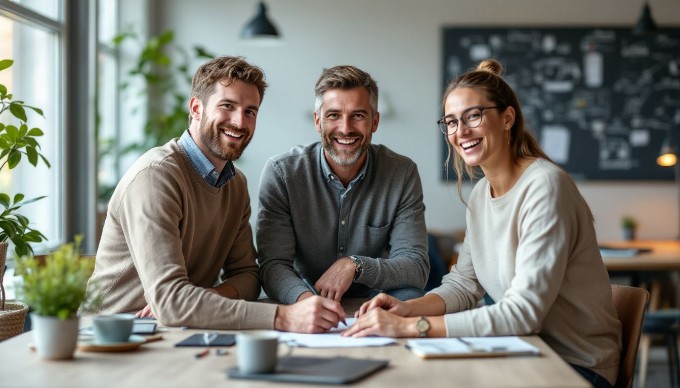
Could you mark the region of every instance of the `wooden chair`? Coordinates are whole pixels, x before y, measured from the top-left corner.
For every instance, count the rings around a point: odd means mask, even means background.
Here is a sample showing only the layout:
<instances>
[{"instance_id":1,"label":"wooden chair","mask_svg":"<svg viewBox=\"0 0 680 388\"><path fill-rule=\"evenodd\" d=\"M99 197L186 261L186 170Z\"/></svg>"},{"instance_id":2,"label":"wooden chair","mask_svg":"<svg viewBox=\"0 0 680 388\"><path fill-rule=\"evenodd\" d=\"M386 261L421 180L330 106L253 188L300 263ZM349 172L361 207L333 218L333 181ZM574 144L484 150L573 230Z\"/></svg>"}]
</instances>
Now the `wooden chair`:
<instances>
[{"instance_id":1,"label":"wooden chair","mask_svg":"<svg viewBox=\"0 0 680 388\"><path fill-rule=\"evenodd\" d=\"M618 375L615 387L623 387L628 388L632 387L635 373L637 354L645 312L649 299L649 292L645 289L620 285L612 285L612 293L613 303L622 325L622 348Z\"/></svg>"}]
</instances>

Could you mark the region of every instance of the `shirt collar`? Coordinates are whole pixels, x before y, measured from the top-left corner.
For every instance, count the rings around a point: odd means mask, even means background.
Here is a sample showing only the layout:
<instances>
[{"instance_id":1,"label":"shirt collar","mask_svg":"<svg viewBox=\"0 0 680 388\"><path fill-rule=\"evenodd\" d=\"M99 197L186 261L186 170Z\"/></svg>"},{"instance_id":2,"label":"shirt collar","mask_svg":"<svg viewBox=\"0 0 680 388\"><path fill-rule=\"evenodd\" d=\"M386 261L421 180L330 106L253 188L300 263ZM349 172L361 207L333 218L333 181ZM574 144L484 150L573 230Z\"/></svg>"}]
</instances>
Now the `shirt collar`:
<instances>
[{"instance_id":1,"label":"shirt collar","mask_svg":"<svg viewBox=\"0 0 680 388\"><path fill-rule=\"evenodd\" d=\"M186 130L182 135L179 140L180 143L185 150L195 171L209 184L217 188L224 186L235 174L235 168L232 161L228 161L221 174L203 153L190 135L189 130Z\"/></svg>"}]
</instances>

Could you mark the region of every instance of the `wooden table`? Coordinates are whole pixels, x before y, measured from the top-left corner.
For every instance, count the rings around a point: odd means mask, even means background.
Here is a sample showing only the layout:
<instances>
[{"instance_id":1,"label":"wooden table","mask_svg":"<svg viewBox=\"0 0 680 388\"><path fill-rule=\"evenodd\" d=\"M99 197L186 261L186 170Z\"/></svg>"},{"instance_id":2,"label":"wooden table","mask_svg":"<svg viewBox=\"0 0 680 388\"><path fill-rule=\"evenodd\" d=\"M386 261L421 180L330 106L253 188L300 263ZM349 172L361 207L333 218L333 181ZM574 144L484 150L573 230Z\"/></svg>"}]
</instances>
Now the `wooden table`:
<instances>
[{"instance_id":1,"label":"wooden table","mask_svg":"<svg viewBox=\"0 0 680 388\"><path fill-rule=\"evenodd\" d=\"M603 257L604 263L608 270L613 271L665 271L680 270L680 241L676 240L641 240L639 241L627 241L603 242L602 246L609 246L619 248L651 248L650 252L643 253L633 256L607 257Z\"/></svg>"},{"instance_id":2,"label":"wooden table","mask_svg":"<svg viewBox=\"0 0 680 388\"><path fill-rule=\"evenodd\" d=\"M183 330L176 328L161 328L164 340L145 344L135 351L119 353L101 353L76 351L75 360L61 361L48 361L40 359L37 354L28 348L33 339L31 331L0 343L0 387L190 387L194 386L211 387L291 387L295 385L244 380L227 379L225 371L237 365L235 347L227 348L229 354L218 357L213 350L204 358L197 359L193 356L202 348L174 348L174 344L194 333L204 332L200 330ZM292 356L340 356L389 360L389 367L352 385L363 387L528 387L589 387L588 383L537 336L523 337L541 350L542 356L475 359L422 360L405 349L402 341L396 346L337 349L320 349L294 348ZM81 320L81 324L88 323L86 318Z\"/></svg>"},{"instance_id":3,"label":"wooden table","mask_svg":"<svg viewBox=\"0 0 680 388\"><path fill-rule=\"evenodd\" d=\"M600 245L618 248L647 248L652 250L632 256L615 256L603 257L604 264L609 272L623 272L634 275L635 280L633 285L647 287L650 292L650 300L649 307L651 311L659 308L661 287L657 280L659 274L666 275L670 274L677 278L680 267L680 240L637 240L635 241L624 241L604 242ZM675 300L680 302L680 288L676 287Z\"/></svg>"}]
</instances>

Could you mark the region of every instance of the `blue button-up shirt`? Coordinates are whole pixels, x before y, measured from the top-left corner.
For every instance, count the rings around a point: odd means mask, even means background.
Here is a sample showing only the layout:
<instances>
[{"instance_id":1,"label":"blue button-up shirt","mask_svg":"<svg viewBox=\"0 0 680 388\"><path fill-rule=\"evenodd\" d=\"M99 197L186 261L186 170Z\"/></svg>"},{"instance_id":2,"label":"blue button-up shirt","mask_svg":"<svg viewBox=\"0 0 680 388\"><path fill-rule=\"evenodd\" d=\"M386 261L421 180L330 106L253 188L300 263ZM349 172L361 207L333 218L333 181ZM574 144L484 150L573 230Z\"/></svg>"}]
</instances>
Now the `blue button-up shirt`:
<instances>
[{"instance_id":1,"label":"blue button-up shirt","mask_svg":"<svg viewBox=\"0 0 680 388\"><path fill-rule=\"evenodd\" d=\"M235 168L232 161L228 161L221 173L220 173L203 153L190 135L189 130L187 130L182 135L179 140L180 143L185 150L195 171L208 183L213 186L218 188L224 186L235 174Z\"/></svg>"}]
</instances>

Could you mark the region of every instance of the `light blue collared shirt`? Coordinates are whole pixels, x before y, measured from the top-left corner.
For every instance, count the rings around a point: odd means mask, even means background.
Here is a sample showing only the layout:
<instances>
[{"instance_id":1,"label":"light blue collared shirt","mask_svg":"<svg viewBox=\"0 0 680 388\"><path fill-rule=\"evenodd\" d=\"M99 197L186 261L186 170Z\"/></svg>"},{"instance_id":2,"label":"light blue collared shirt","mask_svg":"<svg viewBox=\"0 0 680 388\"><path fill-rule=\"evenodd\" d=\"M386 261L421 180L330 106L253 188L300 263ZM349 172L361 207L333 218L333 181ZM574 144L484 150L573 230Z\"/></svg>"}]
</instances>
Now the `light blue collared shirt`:
<instances>
[{"instance_id":1,"label":"light blue collared shirt","mask_svg":"<svg viewBox=\"0 0 680 388\"><path fill-rule=\"evenodd\" d=\"M189 130L186 130L182 135L179 140L180 143L185 150L195 170L206 182L215 187L219 188L225 185L235 174L235 168L232 161L228 161L221 173L219 172L198 147L194 140L190 135Z\"/></svg>"}]
</instances>

